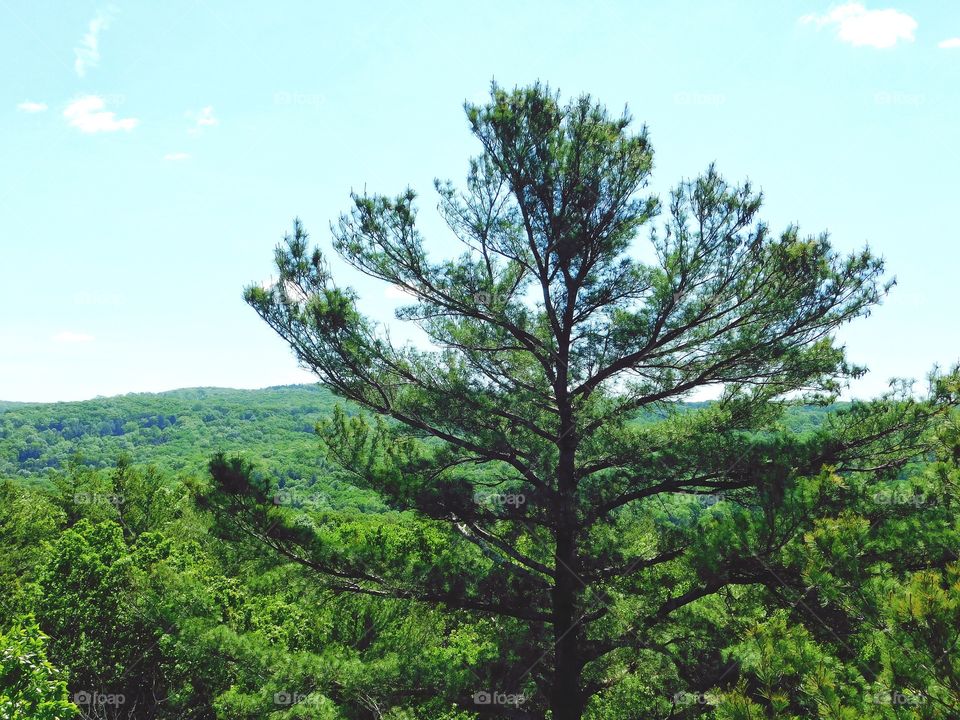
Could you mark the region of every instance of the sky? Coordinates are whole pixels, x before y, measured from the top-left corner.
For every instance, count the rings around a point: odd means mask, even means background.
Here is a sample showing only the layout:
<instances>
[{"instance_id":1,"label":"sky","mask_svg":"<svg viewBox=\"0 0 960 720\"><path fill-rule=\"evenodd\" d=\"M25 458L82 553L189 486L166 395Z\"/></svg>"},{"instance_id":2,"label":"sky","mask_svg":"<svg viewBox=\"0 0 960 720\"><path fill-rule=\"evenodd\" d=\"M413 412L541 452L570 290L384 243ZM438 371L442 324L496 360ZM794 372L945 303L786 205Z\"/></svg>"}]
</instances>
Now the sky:
<instances>
[{"instance_id":1,"label":"sky","mask_svg":"<svg viewBox=\"0 0 960 720\"><path fill-rule=\"evenodd\" d=\"M507 88L543 80L567 98L588 92L616 112L627 105L638 124L647 124L655 151L654 189L661 194L714 163L731 182L749 179L765 193L764 219L776 230L797 223L804 234L828 230L838 250L851 251L870 243L899 283L880 308L839 333L851 359L872 369L849 393L870 398L884 390L891 377L923 378L932 367L960 360L958 203L960 156L960 5L945 1L831 5L820 0L767 3L707 2L378 2L358 3L201 1L152 3L0 0L0 124L0 400L59 401L196 386L257 387L311 381L287 348L241 299L242 287L271 276L272 250L298 215L321 248L329 248L329 224L348 208L350 189L395 194L409 186L419 192L422 226L435 257L461 252L436 216L433 178L462 180L478 145L468 132L462 103L484 101L492 79ZM380 285L335 264L340 283L357 288L363 312L386 323L401 300Z\"/></svg>"}]
</instances>

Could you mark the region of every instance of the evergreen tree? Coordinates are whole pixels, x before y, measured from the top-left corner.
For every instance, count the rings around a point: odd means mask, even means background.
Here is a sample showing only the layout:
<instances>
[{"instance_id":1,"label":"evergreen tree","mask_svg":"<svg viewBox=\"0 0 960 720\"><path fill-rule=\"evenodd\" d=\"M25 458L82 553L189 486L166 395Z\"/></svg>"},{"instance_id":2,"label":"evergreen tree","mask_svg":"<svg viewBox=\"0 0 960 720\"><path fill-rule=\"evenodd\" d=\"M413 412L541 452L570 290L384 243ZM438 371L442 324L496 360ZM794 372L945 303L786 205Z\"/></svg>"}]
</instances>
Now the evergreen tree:
<instances>
[{"instance_id":1,"label":"evergreen tree","mask_svg":"<svg viewBox=\"0 0 960 720\"><path fill-rule=\"evenodd\" d=\"M418 228L412 189L394 198L353 194L353 207L334 227L333 247L351 266L411 296L397 316L423 328L434 348L394 345L384 330L360 314L357 294L336 284L327 263L298 221L276 253L277 283L247 288L245 299L328 388L376 416L338 414L321 429L330 456L359 484L375 488L400 514L350 524L303 522L295 508L279 506L241 464L218 459L210 467L222 493L215 501L241 527L288 557L327 577L336 591L415 600L501 618L516 631L507 659L466 708L569 720L599 713L625 682L638 706L625 717L679 711L674 691L701 690L736 679L739 667L720 649L733 645L756 608L780 609L806 627L794 639L838 648L854 629L834 586L810 584L833 568L811 561L809 544L825 534L865 531L843 508L875 483L890 479L923 450L928 420L956 398L949 378L935 376L930 397L921 402L902 392L884 402L856 404L813 432L792 434L779 422L789 402L827 400L865 369L850 364L833 336L839 326L867 314L889 289L881 261L867 249L845 256L833 249L826 234L804 237L795 226L775 234L760 218L761 196L749 184L731 185L713 169L676 187L665 204L645 193L654 163L647 132L584 96L565 105L547 88L537 85L509 92L494 86L488 105L466 105L467 121L482 150L470 163L465 191L438 181L439 211L466 251L455 259L431 261ZM679 401L712 390L717 401L690 411L678 411Z\"/></svg>"}]
</instances>

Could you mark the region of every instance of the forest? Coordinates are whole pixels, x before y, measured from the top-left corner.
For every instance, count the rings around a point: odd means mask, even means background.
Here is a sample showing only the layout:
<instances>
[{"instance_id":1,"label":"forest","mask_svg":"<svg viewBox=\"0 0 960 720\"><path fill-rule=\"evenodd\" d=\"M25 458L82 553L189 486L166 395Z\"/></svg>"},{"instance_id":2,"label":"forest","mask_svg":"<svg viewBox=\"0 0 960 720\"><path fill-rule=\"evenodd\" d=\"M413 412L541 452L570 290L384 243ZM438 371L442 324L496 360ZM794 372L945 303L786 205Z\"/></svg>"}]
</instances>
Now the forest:
<instances>
[{"instance_id":1,"label":"forest","mask_svg":"<svg viewBox=\"0 0 960 720\"><path fill-rule=\"evenodd\" d=\"M662 199L647 192L654 152L645 130L585 95L568 102L540 84L510 90L493 85L488 103L464 107L477 147L464 187L438 180L439 211L464 254L434 260L417 226L417 195L351 195L351 207L332 226L332 249L353 268L409 296L396 318L419 326L431 346L399 345L362 313L361 297L341 283L299 219L274 251L275 282L250 284L242 297L319 383L252 390L201 388L52 404L0 403L0 719L133 718L169 719L476 720L493 717L562 720L956 719L960 713L960 370L934 368L923 385L895 380L880 398L845 399L844 387L866 371L848 361L837 329L865 319L893 286L883 262L866 248L845 255L821 235L771 229L761 218L762 196L748 183L730 183L712 166Z\"/></svg>"},{"instance_id":2,"label":"forest","mask_svg":"<svg viewBox=\"0 0 960 720\"><path fill-rule=\"evenodd\" d=\"M273 490L272 503L325 524L362 523L370 514L401 529L406 518L324 460L315 426L334 415L337 400L317 386L290 386L251 391L204 388L58 404L5 404L0 413L3 479L0 515L2 607L6 713L29 698L28 687L49 693L46 704L21 717L71 718L68 699L101 693L102 707L78 706L78 717L251 718L476 717L456 708L495 683L502 629L467 614L430 610L409 602L348 598L325 589L297 564L265 553L250 539L230 538L197 502L210 478L206 467L215 453L251 462ZM625 718L652 716L695 717L709 709L726 717L767 717L759 707L747 714L748 686L762 694L761 678L785 700L797 692L807 696L806 712L819 712L814 681L828 659L835 705L878 717L948 717L959 695L947 672L956 659L958 577L908 572L909 584L879 583L870 605L880 623L864 636L877 645L863 655L846 658L863 695L838 690L843 659L828 652L842 641L823 626L813 635L789 627L789 613L751 622L718 605L696 613L700 659L686 673L700 673L706 661L719 680L680 673L652 688L639 676L632 680L633 708L620 696L595 716ZM936 430L940 450L894 481L874 487L865 507L902 518L887 533L909 533L915 543L950 546L951 489L958 478L960 425L955 417ZM809 438L851 405L791 406L782 417L782 429ZM663 528L702 523L727 501L719 496L693 498L655 516ZM709 404L686 403L636 421L643 427L709 409ZM872 689L859 668L885 658L892 690ZM27 678L15 672L29 652L45 659ZM945 631L938 643L947 656L937 659L925 641ZM936 690L944 706L926 707L927 692ZM924 660L945 674L927 677L918 663ZM717 653L717 637L731 643ZM706 632L709 621L723 626Z\"/></svg>"}]
</instances>

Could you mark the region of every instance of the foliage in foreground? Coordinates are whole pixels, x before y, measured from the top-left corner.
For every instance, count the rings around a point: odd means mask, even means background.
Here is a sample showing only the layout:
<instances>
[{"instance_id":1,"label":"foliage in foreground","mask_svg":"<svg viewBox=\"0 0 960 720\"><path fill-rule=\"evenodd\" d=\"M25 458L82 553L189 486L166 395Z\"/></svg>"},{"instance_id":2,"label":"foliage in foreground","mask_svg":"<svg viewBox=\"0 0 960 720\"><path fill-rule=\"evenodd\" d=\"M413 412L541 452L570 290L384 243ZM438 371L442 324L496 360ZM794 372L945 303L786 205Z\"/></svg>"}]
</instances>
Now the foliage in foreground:
<instances>
[{"instance_id":1,"label":"foliage in foreground","mask_svg":"<svg viewBox=\"0 0 960 720\"><path fill-rule=\"evenodd\" d=\"M17 624L5 633L0 633L0 717L4 720L68 720L77 716L79 710L67 699L67 685L64 673L52 665L47 658L46 647L48 639L35 624L21 625Z\"/></svg>"},{"instance_id":2,"label":"foliage in foreground","mask_svg":"<svg viewBox=\"0 0 960 720\"><path fill-rule=\"evenodd\" d=\"M6 648L19 643L14 618L34 615L49 638L43 642L54 682L69 679L69 694L49 696L58 702L82 693L124 697L123 705L100 705L101 716L121 718L248 718L319 717L465 720L491 708L474 704L474 693L493 689L524 655L522 627L465 611L431 610L419 602L340 594L298 563L261 552L257 543L227 518L198 513L186 488L164 475L158 493L148 470L124 465L95 473L81 468L50 489L0 484L0 573L4 586L2 618ZM934 454L887 481L859 489L859 501L803 534L788 552L803 584L780 586L779 608L772 611L767 589L742 586L690 605L675 633L609 666L614 683L590 705L591 718L659 718L860 717L868 720L953 718L960 707L960 567L957 563L960 420L939 424ZM308 487L286 507L273 502L277 484L267 483L262 507L285 525L317 527L334 549L352 547L361 553L380 543L380 559L404 558L438 532L403 512L377 516L311 505ZM701 532L737 505L727 497L661 512L662 528L686 523ZM81 498L124 494L125 503L74 501ZM210 482L196 479L193 488L209 503ZM685 582L680 573L662 575L662 584ZM10 697L16 684L7 678L0 685Z\"/></svg>"}]
</instances>

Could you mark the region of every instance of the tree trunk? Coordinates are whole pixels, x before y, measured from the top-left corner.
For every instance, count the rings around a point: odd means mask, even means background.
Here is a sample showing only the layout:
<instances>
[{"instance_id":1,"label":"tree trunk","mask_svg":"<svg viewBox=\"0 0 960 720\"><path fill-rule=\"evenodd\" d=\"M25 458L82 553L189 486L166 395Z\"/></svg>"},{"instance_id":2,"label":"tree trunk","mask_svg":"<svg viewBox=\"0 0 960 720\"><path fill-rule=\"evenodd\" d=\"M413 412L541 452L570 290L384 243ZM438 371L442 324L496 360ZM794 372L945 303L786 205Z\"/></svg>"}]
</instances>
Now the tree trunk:
<instances>
[{"instance_id":1,"label":"tree trunk","mask_svg":"<svg viewBox=\"0 0 960 720\"><path fill-rule=\"evenodd\" d=\"M575 543L572 538L558 537L556 560L557 577L553 593L553 604L555 645L554 652L555 660L553 682L550 700L553 720L580 720L584 707L581 685L582 662L580 656L580 638L582 631L576 611L579 581L575 574L576 560Z\"/></svg>"},{"instance_id":2,"label":"tree trunk","mask_svg":"<svg viewBox=\"0 0 960 720\"><path fill-rule=\"evenodd\" d=\"M580 720L584 707L581 679L583 664L580 657L582 631L578 602L582 587L578 549L579 531L576 507L576 486L574 474L575 439L568 430L561 445L558 467L558 488L560 497L556 512L555 582L553 591L554 649L555 662L550 704L554 720ZM564 427L571 428L573 423L566 422Z\"/></svg>"},{"instance_id":3,"label":"tree trunk","mask_svg":"<svg viewBox=\"0 0 960 720\"><path fill-rule=\"evenodd\" d=\"M560 358L555 389L560 418L557 475L558 502L554 509L555 531L555 579L553 598L554 655L555 659L553 683L550 700L553 720L581 720L585 704L581 684L583 664L579 655L583 629L580 624L579 601L583 583L579 575L580 565L578 546L580 530L577 503L576 455L578 445L576 419L567 394L569 351L569 333L561 333L558 342ZM565 318L565 328L573 325L569 312Z\"/></svg>"}]
</instances>

